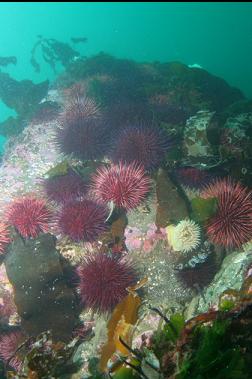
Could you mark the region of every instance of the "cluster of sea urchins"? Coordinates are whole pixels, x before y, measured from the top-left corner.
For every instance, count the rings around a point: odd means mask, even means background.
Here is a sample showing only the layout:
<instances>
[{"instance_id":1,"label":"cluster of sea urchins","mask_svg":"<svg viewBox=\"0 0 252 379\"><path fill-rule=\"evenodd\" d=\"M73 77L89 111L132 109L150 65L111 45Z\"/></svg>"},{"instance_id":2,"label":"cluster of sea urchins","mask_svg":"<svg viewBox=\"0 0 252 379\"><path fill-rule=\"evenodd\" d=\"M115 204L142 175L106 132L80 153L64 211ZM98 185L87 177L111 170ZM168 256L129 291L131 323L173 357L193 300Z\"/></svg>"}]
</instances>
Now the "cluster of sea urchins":
<instances>
[{"instance_id":1,"label":"cluster of sea urchins","mask_svg":"<svg viewBox=\"0 0 252 379\"><path fill-rule=\"evenodd\" d=\"M56 223L59 232L73 241L93 243L108 229L108 204L127 212L139 206L151 190L151 179L146 173L159 167L174 141L156 126L128 126L114 134L112 140L108 120L97 104L82 93L75 96L67 104L60 118L60 125L57 132L57 144L63 154L83 161L102 159L106 156L111 159L111 164L104 163L91 175L89 184L71 168L66 175L53 177L44 181L44 191L47 199L57 204L57 211L55 216L46 200L28 196L15 199L6 211L6 222L11 226L25 239L38 237L39 233L48 232L52 223ZM199 188L205 186L201 194L203 198L217 197L217 213L207 221L206 232L210 242L227 247L238 247L252 239L252 197L247 188L228 179L218 180L206 186L212 176L205 172L191 167L177 169L175 175L180 182L190 188ZM85 256L77 268L79 296L83 305L99 313L111 312L128 293L127 289L137 282L137 272L133 264L126 257L110 252L98 251ZM170 230L170 242L174 249L185 254L198 250L201 241L201 229L193 220L182 220ZM4 360L11 358L11 353L19 335L14 334L4 337L0 342L0 354ZM0 223L0 254L10 240L7 225ZM18 366L20 361L10 361L13 367ZM186 273L191 272L189 266Z\"/></svg>"},{"instance_id":2,"label":"cluster of sea urchins","mask_svg":"<svg viewBox=\"0 0 252 379\"><path fill-rule=\"evenodd\" d=\"M151 180L146 172L158 167L165 156L167 150L171 144L171 140L155 127L128 127L116 134L116 138L110 140L111 133L107 120L100 107L83 93L77 93L66 105L60 117L60 122L56 137L57 145L63 154L83 161L102 159L106 155L112 159L112 163L108 165L101 165L91 177L90 183L86 183L74 170L70 169L66 175L52 177L44 181L44 193L47 199L57 204L57 210L54 215L46 200L28 196L18 198L11 203L6 212L6 219L24 239L37 237L40 233L48 232L51 224L57 225L57 230L63 235L75 242L87 242L92 243L98 240L102 233L107 230L108 205L112 202L114 206L126 212L135 208L145 199L151 188ZM83 303L94 310L100 312L109 312L126 296L128 287L136 283L137 277L135 267L122 257L97 252L84 259L78 269L80 295ZM3 233L2 244L7 243L9 237ZM111 149L111 140L114 145Z\"/></svg>"},{"instance_id":3,"label":"cluster of sea urchins","mask_svg":"<svg viewBox=\"0 0 252 379\"><path fill-rule=\"evenodd\" d=\"M64 109L60 117L60 126L58 130L56 138L57 144L63 154L72 156L81 160L89 160L100 159L107 155L115 164L119 161L126 163L136 162L144 167L147 171L157 168L164 159L167 152L173 144L174 139L170 137L161 129L151 121L151 123L145 122L144 124L140 122L136 125L128 125L126 120L123 128L108 120L113 118L112 113L109 118L108 112L104 112L98 104L92 99L86 96L84 87L79 86L75 86L71 92L72 98L68 100Z\"/></svg>"},{"instance_id":4,"label":"cluster of sea urchins","mask_svg":"<svg viewBox=\"0 0 252 379\"><path fill-rule=\"evenodd\" d=\"M89 242L94 242L107 229L106 222L108 214L108 203L113 202L116 207L121 208L127 211L136 207L144 200L150 190L151 179L146 175L143 167L137 163L125 164L120 162L116 165L106 166L100 166L91 178L91 182L88 187L81 178L77 179L75 174L70 175L63 177L49 179L45 184L45 189L49 199L55 200L61 205L56 218L59 232L76 242L84 241ZM62 188L62 198L61 193L60 188Z\"/></svg>"},{"instance_id":5,"label":"cluster of sea urchins","mask_svg":"<svg viewBox=\"0 0 252 379\"><path fill-rule=\"evenodd\" d=\"M53 178L45 183L45 191L49 199L53 200L60 204L57 220L58 230L64 235L76 242L85 241L93 243L107 229L106 220L108 214L107 205L112 202L115 207L128 211L138 206L146 197L150 190L152 180L145 174L145 169L156 167L163 157L166 143L156 129L134 129L132 137L135 141L134 145L138 155L134 155L135 159L126 159L130 154L131 139L125 142L124 155L120 156L119 162L109 165L101 165L91 177L89 188L72 173L63 177ZM106 150L111 152L111 145L106 146L108 134L101 110L93 101L78 93L67 106L61 117L61 125L58 132L57 141L62 152L82 160L97 159L102 157ZM127 293L126 288L136 282L136 273L132 265L120 258L116 258L105 253L98 253L84 259L78 269L80 295L84 304L96 311L101 312L111 311L114 307ZM122 141L123 136L119 135L118 146ZM146 160L146 148L149 155L150 161ZM141 137L143 146L140 152Z\"/></svg>"}]
</instances>

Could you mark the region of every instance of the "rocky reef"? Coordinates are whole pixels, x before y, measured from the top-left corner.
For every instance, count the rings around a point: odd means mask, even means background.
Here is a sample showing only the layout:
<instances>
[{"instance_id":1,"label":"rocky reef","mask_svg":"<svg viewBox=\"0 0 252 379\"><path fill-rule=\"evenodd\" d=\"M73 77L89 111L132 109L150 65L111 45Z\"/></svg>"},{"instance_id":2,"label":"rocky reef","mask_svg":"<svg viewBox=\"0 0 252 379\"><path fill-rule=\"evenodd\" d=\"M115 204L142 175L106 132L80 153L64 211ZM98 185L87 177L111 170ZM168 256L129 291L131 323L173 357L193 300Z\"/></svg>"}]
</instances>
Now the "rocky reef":
<instances>
[{"instance_id":1,"label":"rocky reef","mask_svg":"<svg viewBox=\"0 0 252 379\"><path fill-rule=\"evenodd\" d=\"M11 136L0 169L0 259L7 272L1 275L0 298L0 357L4 364L2 369L3 377L25 379L81 379L124 378L129 379L250 378L251 301L252 227L251 165L252 121L251 101L247 100L240 91L202 69L189 67L179 62L161 63L141 63L113 57L104 53L84 59L72 48L55 40L41 37L33 49L33 66L38 70L36 56L38 48L46 52L52 68L60 62L66 68L48 90L48 82L35 85L29 81L18 82L2 72L0 98L18 113L17 119L1 125L4 135ZM22 128L15 126L22 119Z\"/></svg>"}]
</instances>

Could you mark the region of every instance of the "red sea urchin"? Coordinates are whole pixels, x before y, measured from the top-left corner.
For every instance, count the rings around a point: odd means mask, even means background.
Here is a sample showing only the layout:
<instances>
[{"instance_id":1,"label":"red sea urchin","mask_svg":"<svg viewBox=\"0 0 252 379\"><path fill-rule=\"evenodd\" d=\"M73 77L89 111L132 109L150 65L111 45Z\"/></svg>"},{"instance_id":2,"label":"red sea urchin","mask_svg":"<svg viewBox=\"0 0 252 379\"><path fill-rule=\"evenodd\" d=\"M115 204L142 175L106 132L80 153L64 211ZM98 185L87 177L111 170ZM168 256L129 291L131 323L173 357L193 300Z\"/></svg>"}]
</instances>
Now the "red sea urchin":
<instances>
[{"instance_id":1,"label":"red sea urchin","mask_svg":"<svg viewBox=\"0 0 252 379\"><path fill-rule=\"evenodd\" d=\"M7 219L10 225L14 226L23 238L36 238L40 232L48 232L49 228L49 224L52 219L52 213L48 208L45 200L27 196L27 197L18 198L13 201L8 208L6 214Z\"/></svg>"},{"instance_id":2,"label":"red sea urchin","mask_svg":"<svg viewBox=\"0 0 252 379\"><path fill-rule=\"evenodd\" d=\"M217 179L203 188L201 192L201 197L205 199L211 198L214 197L218 198L222 193L232 193L234 189L234 187L236 191L240 191L244 188L241 183L237 182L236 184L230 177L222 179Z\"/></svg>"},{"instance_id":3,"label":"red sea urchin","mask_svg":"<svg viewBox=\"0 0 252 379\"><path fill-rule=\"evenodd\" d=\"M232 179L221 179L223 180L218 180L206 187L203 191L202 195L204 198L217 197L218 205L217 213L207 222L207 234L209 238L213 243L226 247L239 247L252 239L252 193L245 187L244 187L239 183L232 182Z\"/></svg>"},{"instance_id":4,"label":"red sea urchin","mask_svg":"<svg viewBox=\"0 0 252 379\"><path fill-rule=\"evenodd\" d=\"M137 280L136 272L131 264L121 259L115 259L103 253L98 253L85 257L82 263L78 268L77 272L79 277L79 288L81 297L83 304L95 311L102 313L112 311L113 309L127 294L126 288L135 284Z\"/></svg>"},{"instance_id":5,"label":"red sea urchin","mask_svg":"<svg viewBox=\"0 0 252 379\"><path fill-rule=\"evenodd\" d=\"M61 233L69 237L74 241L79 242L79 241L94 242L98 236L106 230L105 220L107 216L107 212L105 207L91 200L87 199L77 200L70 201L64 204L62 208L59 212L58 219L58 227Z\"/></svg>"},{"instance_id":6,"label":"red sea urchin","mask_svg":"<svg viewBox=\"0 0 252 379\"><path fill-rule=\"evenodd\" d=\"M93 101L85 97L83 98L79 98L67 106L61 117L61 126L58 130L56 138L58 146L63 154L72 155L77 159L88 160L99 159L103 156L108 146L108 141L109 135L107 123L103 117L101 117L99 109Z\"/></svg>"},{"instance_id":7,"label":"red sea urchin","mask_svg":"<svg viewBox=\"0 0 252 379\"><path fill-rule=\"evenodd\" d=\"M7 225L2 222L0 222L0 254L3 254L5 250L5 248L10 241L10 233L9 233Z\"/></svg>"},{"instance_id":8,"label":"red sea urchin","mask_svg":"<svg viewBox=\"0 0 252 379\"><path fill-rule=\"evenodd\" d=\"M78 197L86 194L87 190L87 185L81 177L72 170L71 170L65 175L57 176L44 180L43 185L46 194L49 199L54 201L58 203L61 203L68 200L72 200Z\"/></svg>"},{"instance_id":9,"label":"red sea urchin","mask_svg":"<svg viewBox=\"0 0 252 379\"><path fill-rule=\"evenodd\" d=\"M126 127L120 132L113 145L114 145L111 155L113 162L122 161L128 163L135 161L143 165L146 170L151 170L157 168L164 158L167 151L172 144L172 139L168 138L162 130L158 129L158 127Z\"/></svg>"},{"instance_id":10,"label":"red sea urchin","mask_svg":"<svg viewBox=\"0 0 252 379\"><path fill-rule=\"evenodd\" d=\"M128 210L135 208L143 201L150 189L151 181L149 177L145 175L144 167L135 162L125 164L119 161L119 164L108 167L103 166L97 170L92 179L92 186L94 194L98 201L106 203L113 201L116 206Z\"/></svg>"}]
</instances>

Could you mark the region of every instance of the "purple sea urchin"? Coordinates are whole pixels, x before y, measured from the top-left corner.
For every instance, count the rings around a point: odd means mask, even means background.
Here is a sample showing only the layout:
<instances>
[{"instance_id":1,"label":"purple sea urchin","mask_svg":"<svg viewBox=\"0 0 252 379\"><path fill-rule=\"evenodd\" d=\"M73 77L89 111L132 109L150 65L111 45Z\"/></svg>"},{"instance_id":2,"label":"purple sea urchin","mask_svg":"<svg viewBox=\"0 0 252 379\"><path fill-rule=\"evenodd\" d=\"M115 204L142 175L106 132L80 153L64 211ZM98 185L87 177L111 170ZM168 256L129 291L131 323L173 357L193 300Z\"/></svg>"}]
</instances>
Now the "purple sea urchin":
<instances>
[{"instance_id":1,"label":"purple sea urchin","mask_svg":"<svg viewBox=\"0 0 252 379\"><path fill-rule=\"evenodd\" d=\"M57 176L44 180L43 186L47 196L49 199L58 203L61 203L68 200L73 200L80 196L82 196L86 194L88 187L82 178L71 169L66 175Z\"/></svg>"},{"instance_id":2,"label":"purple sea urchin","mask_svg":"<svg viewBox=\"0 0 252 379\"><path fill-rule=\"evenodd\" d=\"M208 184L212 179L212 175L210 175L207 171L198 169L193 167L178 167L175 172L175 176L181 184L192 189L200 189L204 186Z\"/></svg>"},{"instance_id":3,"label":"purple sea urchin","mask_svg":"<svg viewBox=\"0 0 252 379\"><path fill-rule=\"evenodd\" d=\"M106 230L105 220L107 215L106 208L102 205L100 205L91 200L84 199L82 200L76 200L70 201L64 204L59 212L57 225L60 231L65 235L69 237L74 241L79 242L79 241L94 242L99 235Z\"/></svg>"},{"instance_id":4,"label":"purple sea urchin","mask_svg":"<svg viewBox=\"0 0 252 379\"><path fill-rule=\"evenodd\" d=\"M156 127L126 127L120 132L115 140L113 149L111 153L112 160L115 162L122 161L128 163L135 161L142 165L147 170L151 170L158 167L164 158L167 151L172 144L172 139L167 137L164 132Z\"/></svg>"},{"instance_id":5,"label":"purple sea urchin","mask_svg":"<svg viewBox=\"0 0 252 379\"><path fill-rule=\"evenodd\" d=\"M110 312L127 294L126 288L136 283L137 277L135 270L131 264L121 259L115 259L103 253L98 253L86 257L78 268L77 272L80 280L79 287L82 301L84 305L94 310L100 312Z\"/></svg>"},{"instance_id":6,"label":"purple sea urchin","mask_svg":"<svg viewBox=\"0 0 252 379\"><path fill-rule=\"evenodd\" d=\"M108 147L109 137L108 127L107 123L103 117L101 117L100 110L92 100L86 98L77 99L67 106L61 117L61 126L58 130L56 140L61 152L67 155L73 155L75 158L83 160L91 160L103 157Z\"/></svg>"}]
</instances>

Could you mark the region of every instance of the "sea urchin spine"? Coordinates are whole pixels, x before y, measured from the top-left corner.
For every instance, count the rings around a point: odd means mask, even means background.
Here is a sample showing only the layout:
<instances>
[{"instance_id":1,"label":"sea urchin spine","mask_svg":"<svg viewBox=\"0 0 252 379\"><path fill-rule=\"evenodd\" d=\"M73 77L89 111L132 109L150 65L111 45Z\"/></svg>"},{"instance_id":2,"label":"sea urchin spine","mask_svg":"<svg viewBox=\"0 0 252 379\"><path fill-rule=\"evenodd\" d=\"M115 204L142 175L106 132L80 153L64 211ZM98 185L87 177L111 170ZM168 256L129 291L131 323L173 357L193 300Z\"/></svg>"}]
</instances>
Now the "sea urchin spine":
<instances>
[{"instance_id":1,"label":"sea urchin spine","mask_svg":"<svg viewBox=\"0 0 252 379\"><path fill-rule=\"evenodd\" d=\"M0 222L0 254L3 254L5 250L6 247L10 241L10 233L8 229L8 226L2 222Z\"/></svg>"}]
</instances>

